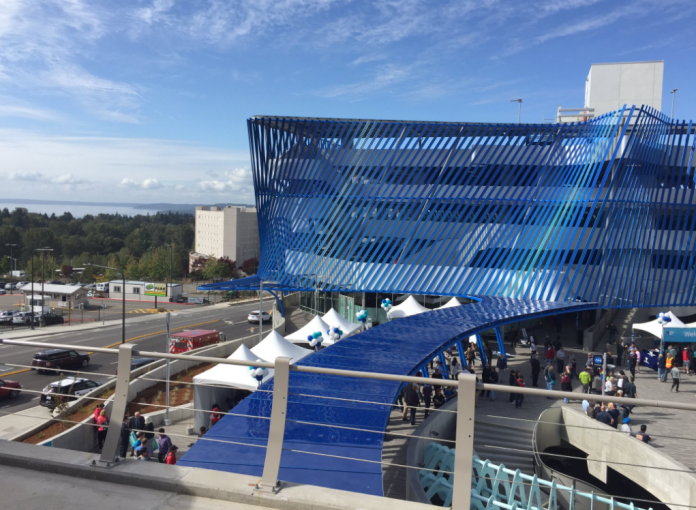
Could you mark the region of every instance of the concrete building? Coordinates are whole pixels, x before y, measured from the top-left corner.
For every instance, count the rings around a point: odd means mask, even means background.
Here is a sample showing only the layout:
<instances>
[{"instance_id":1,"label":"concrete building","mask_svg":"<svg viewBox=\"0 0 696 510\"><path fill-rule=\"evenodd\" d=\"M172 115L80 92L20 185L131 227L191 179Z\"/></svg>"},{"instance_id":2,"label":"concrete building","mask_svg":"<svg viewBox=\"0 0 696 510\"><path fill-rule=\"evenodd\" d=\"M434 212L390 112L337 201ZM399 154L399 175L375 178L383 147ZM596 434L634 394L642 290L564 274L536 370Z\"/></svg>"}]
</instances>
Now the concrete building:
<instances>
[{"instance_id":1,"label":"concrete building","mask_svg":"<svg viewBox=\"0 0 696 510\"><path fill-rule=\"evenodd\" d=\"M636 62L592 64L586 80L585 99L585 107L594 109L595 117L618 109L624 105L644 105L649 106L659 111L662 109L662 96L664 65L664 61L650 61L646 62Z\"/></svg>"},{"instance_id":2,"label":"concrete building","mask_svg":"<svg viewBox=\"0 0 696 510\"><path fill-rule=\"evenodd\" d=\"M31 306L30 302L33 294L33 306L48 306L52 308L75 309L89 304L87 297L87 289L79 285L68 285L46 284L34 283L33 288L31 284L23 286L20 290L24 295L24 300L25 304Z\"/></svg>"},{"instance_id":3,"label":"concrete building","mask_svg":"<svg viewBox=\"0 0 696 510\"><path fill-rule=\"evenodd\" d=\"M260 244L256 208L237 206L227 206L223 208L197 206L195 216L195 252L218 258L225 257L237 262L238 266L248 259L260 257Z\"/></svg>"},{"instance_id":4,"label":"concrete building","mask_svg":"<svg viewBox=\"0 0 696 510\"><path fill-rule=\"evenodd\" d=\"M646 61L640 62L601 63L592 64L586 79L584 104L583 108L570 108L564 109L559 105L557 122L573 122L584 121L619 109L625 105L648 106L658 111L662 111L662 97L664 66L664 61Z\"/></svg>"},{"instance_id":5,"label":"concrete building","mask_svg":"<svg viewBox=\"0 0 696 510\"><path fill-rule=\"evenodd\" d=\"M133 300L155 302L157 300L162 303L170 301L170 297L174 302L182 292L182 285L140 281L132 281L126 280L125 296L126 300ZM123 280L112 280L109 284L109 298L116 299L122 299L123 295Z\"/></svg>"}]
</instances>

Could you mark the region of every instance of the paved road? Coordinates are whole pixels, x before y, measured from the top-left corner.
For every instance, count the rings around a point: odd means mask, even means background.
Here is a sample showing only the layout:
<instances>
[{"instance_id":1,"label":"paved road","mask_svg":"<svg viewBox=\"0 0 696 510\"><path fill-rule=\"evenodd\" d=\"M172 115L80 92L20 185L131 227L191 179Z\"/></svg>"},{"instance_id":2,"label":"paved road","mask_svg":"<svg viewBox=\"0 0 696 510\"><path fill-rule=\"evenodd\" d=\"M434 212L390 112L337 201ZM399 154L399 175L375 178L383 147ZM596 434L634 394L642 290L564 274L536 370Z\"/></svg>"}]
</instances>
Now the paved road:
<instances>
[{"instance_id":1,"label":"paved road","mask_svg":"<svg viewBox=\"0 0 696 510\"><path fill-rule=\"evenodd\" d=\"M258 303L254 302L219 308L204 307L193 309L189 306L185 315L172 315L171 329L189 329L193 327L218 330L224 333L228 340L245 337L258 332L258 325L249 324L246 320L249 310L258 310ZM30 365L33 356L40 348L3 345L0 348L0 377L19 381L25 389L41 390L49 383L57 379L57 376L41 374L7 364ZM165 314L150 317L147 321L129 324L127 315L126 330L126 340L137 346L136 350L164 352L166 348L166 329ZM72 345L78 350L87 346L99 347L116 346L120 343L122 334L120 325L105 328L64 333L36 338L35 340L48 343L62 343ZM118 357L106 354L93 354L89 366L85 368L85 373L114 374ZM38 394L22 393L17 399L0 401L0 408L4 412L17 412L38 404ZM98 381L107 379L106 375L93 375L92 379ZM268 311L272 308L272 302L264 301L264 309ZM264 325L264 331L270 329L270 325Z\"/></svg>"}]
</instances>

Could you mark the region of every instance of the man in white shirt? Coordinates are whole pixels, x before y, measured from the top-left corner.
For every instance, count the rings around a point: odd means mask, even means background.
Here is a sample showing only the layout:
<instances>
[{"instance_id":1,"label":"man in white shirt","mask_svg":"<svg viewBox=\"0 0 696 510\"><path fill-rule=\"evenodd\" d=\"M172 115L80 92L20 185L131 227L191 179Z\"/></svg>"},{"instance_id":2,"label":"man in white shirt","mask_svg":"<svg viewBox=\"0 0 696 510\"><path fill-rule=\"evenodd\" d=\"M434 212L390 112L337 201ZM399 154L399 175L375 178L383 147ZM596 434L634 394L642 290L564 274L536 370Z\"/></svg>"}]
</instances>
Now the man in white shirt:
<instances>
[{"instance_id":1,"label":"man in white shirt","mask_svg":"<svg viewBox=\"0 0 696 510\"><path fill-rule=\"evenodd\" d=\"M630 424L630 417L625 417L620 428L620 431L625 433L630 436L632 435L632 430Z\"/></svg>"}]
</instances>

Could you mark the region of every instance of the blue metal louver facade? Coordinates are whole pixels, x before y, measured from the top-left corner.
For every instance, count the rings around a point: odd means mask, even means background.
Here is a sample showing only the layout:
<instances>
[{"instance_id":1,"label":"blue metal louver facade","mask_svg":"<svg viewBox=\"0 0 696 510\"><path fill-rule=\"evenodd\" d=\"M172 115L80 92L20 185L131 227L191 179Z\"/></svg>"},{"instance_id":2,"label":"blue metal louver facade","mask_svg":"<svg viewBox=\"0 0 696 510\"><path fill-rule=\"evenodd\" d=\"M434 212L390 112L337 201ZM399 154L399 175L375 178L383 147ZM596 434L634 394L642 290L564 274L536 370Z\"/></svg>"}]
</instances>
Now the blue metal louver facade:
<instances>
[{"instance_id":1,"label":"blue metal louver facade","mask_svg":"<svg viewBox=\"0 0 696 510\"><path fill-rule=\"evenodd\" d=\"M583 300L607 307L675 306L696 304L696 198L694 194L694 130L691 122L674 122L651 108L630 107L581 123L526 125L253 117L248 124L261 243L260 276L280 287L313 290L317 280L322 291L385 292L464 296L479 295L546 300Z\"/></svg>"}]
</instances>

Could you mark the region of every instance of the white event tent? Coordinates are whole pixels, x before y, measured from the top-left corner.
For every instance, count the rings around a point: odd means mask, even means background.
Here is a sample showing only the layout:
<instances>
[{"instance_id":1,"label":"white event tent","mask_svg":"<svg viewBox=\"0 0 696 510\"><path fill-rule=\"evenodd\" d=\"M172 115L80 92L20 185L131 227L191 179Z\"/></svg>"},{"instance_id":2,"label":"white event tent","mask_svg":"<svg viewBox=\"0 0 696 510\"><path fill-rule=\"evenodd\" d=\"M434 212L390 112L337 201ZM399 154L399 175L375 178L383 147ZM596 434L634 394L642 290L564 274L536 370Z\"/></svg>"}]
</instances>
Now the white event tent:
<instances>
[{"instance_id":1,"label":"white event tent","mask_svg":"<svg viewBox=\"0 0 696 510\"><path fill-rule=\"evenodd\" d=\"M644 323L633 324L632 328L648 332L658 338L662 339L662 326L657 319ZM693 327L693 324L686 325L670 311L665 314L671 318L671 322L665 324L665 328L678 328Z\"/></svg>"},{"instance_id":2,"label":"white event tent","mask_svg":"<svg viewBox=\"0 0 696 510\"><path fill-rule=\"evenodd\" d=\"M462 306L461 304L456 297L452 297L448 302L436 309L443 309Z\"/></svg>"},{"instance_id":3,"label":"white event tent","mask_svg":"<svg viewBox=\"0 0 696 510\"><path fill-rule=\"evenodd\" d=\"M251 374L250 367L246 366L220 364L194 377L194 408L203 410L195 412L195 426L198 431L201 426L209 427L210 413L204 411L212 409L213 404L217 403L224 410L231 408L231 403L237 401L257 389L259 383ZM273 362L277 357L291 357L291 365L313 352L294 345L286 340L273 329L257 346L250 350L242 344L229 358L254 362L258 360ZM274 374L274 369L268 369L267 375L263 378L262 382L269 380Z\"/></svg>"},{"instance_id":4,"label":"white event tent","mask_svg":"<svg viewBox=\"0 0 696 510\"><path fill-rule=\"evenodd\" d=\"M404 302L399 305L392 307L388 314L389 319L406 317L430 311L430 310L419 303L416 300L413 296L409 296Z\"/></svg>"},{"instance_id":5,"label":"white event tent","mask_svg":"<svg viewBox=\"0 0 696 510\"><path fill-rule=\"evenodd\" d=\"M332 345L333 341L329 339L327 332L330 326L319 316L317 315L306 325L297 331L285 337L285 339L293 343L308 343L308 336L309 336L316 332L322 332L322 345Z\"/></svg>"},{"instance_id":6,"label":"white event tent","mask_svg":"<svg viewBox=\"0 0 696 510\"><path fill-rule=\"evenodd\" d=\"M353 323L340 315L335 309L331 308L321 319L332 328L339 328L343 333L342 339L354 333L358 332L361 326L358 324Z\"/></svg>"},{"instance_id":7,"label":"white event tent","mask_svg":"<svg viewBox=\"0 0 696 510\"><path fill-rule=\"evenodd\" d=\"M224 406L228 399L232 401L238 400L243 396L245 391L254 391L258 386L257 380L251 376L251 369L247 366L217 364L212 368L198 375L193 378L194 388L194 409L210 410L215 402L226 409L230 405ZM252 362L262 359L242 344L228 359L244 360ZM209 427L210 413L202 411L195 411L195 424L197 432L202 426ZM272 376L274 370L270 370L264 381Z\"/></svg>"}]
</instances>

